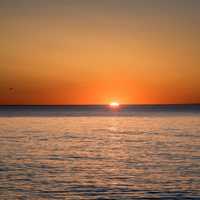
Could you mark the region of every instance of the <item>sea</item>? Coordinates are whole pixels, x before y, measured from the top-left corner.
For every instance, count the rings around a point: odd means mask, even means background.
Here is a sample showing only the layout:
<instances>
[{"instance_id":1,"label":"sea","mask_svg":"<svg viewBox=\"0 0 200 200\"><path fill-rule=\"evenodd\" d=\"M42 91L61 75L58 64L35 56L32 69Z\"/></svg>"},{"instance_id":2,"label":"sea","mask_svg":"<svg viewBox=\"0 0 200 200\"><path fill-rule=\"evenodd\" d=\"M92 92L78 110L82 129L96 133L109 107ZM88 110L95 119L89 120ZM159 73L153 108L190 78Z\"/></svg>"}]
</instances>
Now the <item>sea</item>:
<instances>
[{"instance_id":1,"label":"sea","mask_svg":"<svg viewBox=\"0 0 200 200\"><path fill-rule=\"evenodd\" d=\"M107 200L158 199L173 200L200 199L200 105L120 105L117 109L106 105L60 106L0 106L0 200L6 200L63 200Z\"/></svg>"}]
</instances>

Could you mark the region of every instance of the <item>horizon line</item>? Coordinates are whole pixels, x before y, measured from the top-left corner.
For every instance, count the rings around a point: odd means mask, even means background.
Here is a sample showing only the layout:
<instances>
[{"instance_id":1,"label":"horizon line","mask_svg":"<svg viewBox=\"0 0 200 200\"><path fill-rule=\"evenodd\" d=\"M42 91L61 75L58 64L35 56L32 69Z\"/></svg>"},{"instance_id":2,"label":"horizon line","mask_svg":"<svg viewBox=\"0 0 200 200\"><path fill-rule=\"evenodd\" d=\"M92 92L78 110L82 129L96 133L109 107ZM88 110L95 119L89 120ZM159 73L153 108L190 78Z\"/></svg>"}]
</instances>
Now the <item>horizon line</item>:
<instances>
[{"instance_id":1,"label":"horizon line","mask_svg":"<svg viewBox=\"0 0 200 200\"><path fill-rule=\"evenodd\" d=\"M109 104L0 104L1 108L3 106L109 106ZM169 105L174 106L172 105L177 106L183 106L196 105L200 106L200 103L153 103L147 104L149 103L140 104L135 103L135 104L128 103L126 104L120 104L120 106L171 106Z\"/></svg>"}]
</instances>

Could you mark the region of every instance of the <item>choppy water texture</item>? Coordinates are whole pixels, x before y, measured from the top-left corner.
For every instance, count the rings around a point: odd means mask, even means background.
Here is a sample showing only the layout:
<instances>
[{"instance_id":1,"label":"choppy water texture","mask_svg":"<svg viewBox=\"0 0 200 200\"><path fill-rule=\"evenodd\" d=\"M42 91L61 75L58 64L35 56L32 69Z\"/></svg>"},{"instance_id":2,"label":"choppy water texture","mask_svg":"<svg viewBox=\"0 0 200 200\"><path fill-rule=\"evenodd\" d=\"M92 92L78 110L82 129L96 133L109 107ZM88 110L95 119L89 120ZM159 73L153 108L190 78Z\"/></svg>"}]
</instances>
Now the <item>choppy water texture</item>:
<instances>
[{"instance_id":1,"label":"choppy water texture","mask_svg":"<svg viewBox=\"0 0 200 200\"><path fill-rule=\"evenodd\" d=\"M188 114L183 112L176 115L173 114L157 115L148 114L140 116L80 116L74 117L70 116L54 117L42 116L27 116L0 117L0 199L4 200L25 199L70 199L74 200L83 199L117 199L121 200L138 199L200 199L200 113Z\"/></svg>"}]
</instances>

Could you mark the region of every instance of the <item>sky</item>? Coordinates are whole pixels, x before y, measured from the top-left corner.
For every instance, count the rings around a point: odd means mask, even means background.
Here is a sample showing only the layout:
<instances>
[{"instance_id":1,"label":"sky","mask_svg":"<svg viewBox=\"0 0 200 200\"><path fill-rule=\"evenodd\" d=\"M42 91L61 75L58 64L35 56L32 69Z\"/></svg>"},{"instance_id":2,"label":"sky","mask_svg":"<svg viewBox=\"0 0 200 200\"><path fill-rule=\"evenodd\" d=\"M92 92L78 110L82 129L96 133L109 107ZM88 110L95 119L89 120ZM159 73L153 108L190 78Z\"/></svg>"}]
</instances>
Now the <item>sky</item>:
<instances>
[{"instance_id":1,"label":"sky","mask_svg":"<svg viewBox=\"0 0 200 200\"><path fill-rule=\"evenodd\" d=\"M175 0L171 1L159 0L42 0L0 0L0 104L91 104L105 104L114 101L124 104L200 103L200 11L200 0Z\"/></svg>"}]
</instances>

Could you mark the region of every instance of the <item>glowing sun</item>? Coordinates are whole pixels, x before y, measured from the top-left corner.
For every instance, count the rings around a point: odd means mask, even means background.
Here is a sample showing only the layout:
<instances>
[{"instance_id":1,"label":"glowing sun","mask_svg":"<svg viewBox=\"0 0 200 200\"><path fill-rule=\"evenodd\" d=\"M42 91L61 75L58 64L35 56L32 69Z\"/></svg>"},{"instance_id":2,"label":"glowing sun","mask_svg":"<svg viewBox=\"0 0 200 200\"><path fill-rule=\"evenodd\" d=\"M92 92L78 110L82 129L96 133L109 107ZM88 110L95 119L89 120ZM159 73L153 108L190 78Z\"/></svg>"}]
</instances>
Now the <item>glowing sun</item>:
<instances>
[{"instance_id":1,"label":"glowing sun","mask_svg":"<svg viewBox=\"0 0 200 200\"><path fill-rule=\"evenodd\" d=\"M110 107L115 108L119 107L120 104L117 102L111 102L109 105Z\"/></svg>"}]
</instances>

